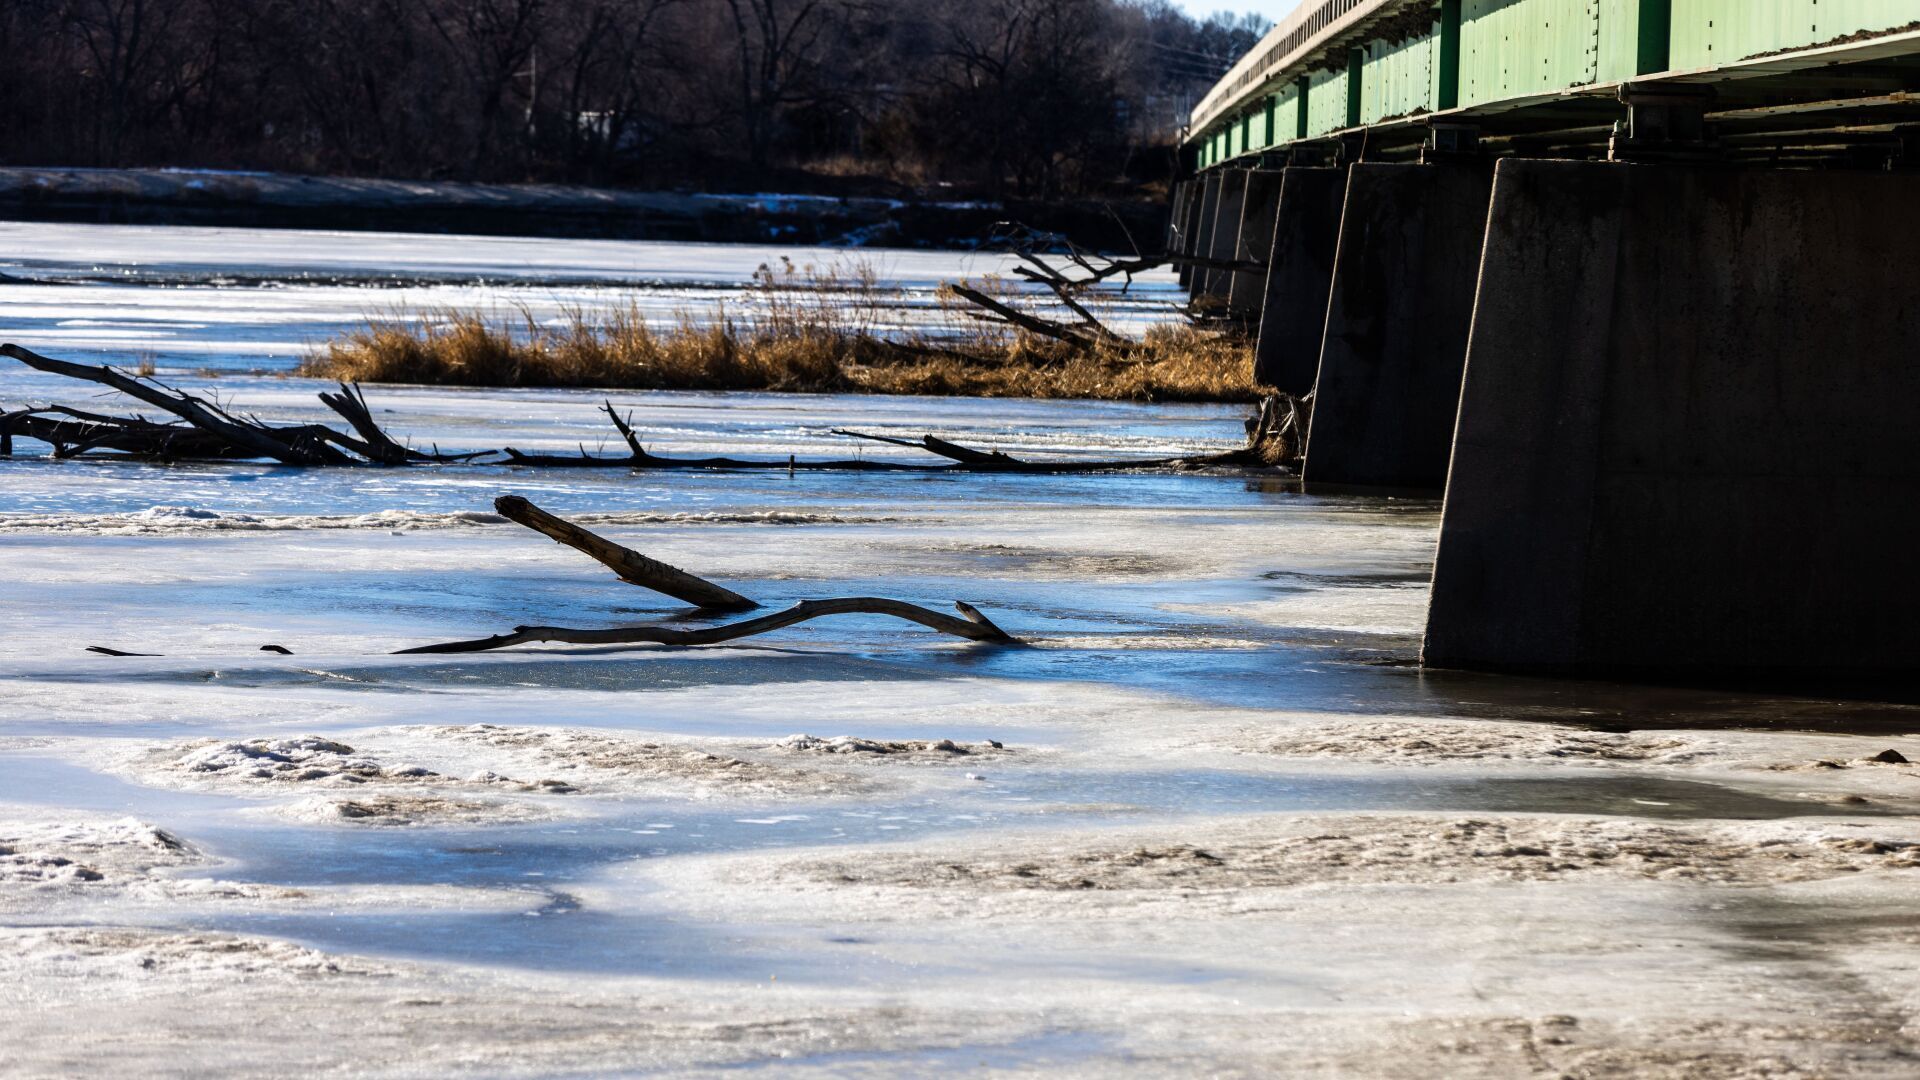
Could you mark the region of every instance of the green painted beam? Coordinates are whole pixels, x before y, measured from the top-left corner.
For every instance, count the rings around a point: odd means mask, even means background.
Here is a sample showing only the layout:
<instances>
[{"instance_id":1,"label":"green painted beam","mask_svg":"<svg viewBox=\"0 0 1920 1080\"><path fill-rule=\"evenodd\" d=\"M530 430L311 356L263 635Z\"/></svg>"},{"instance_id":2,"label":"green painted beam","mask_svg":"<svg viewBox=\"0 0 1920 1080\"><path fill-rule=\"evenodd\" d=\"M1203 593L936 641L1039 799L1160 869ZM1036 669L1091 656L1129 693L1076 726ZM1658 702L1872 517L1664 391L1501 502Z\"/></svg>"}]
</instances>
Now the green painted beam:
<instances>
[{"instance_id":1,"label":"green painted beam","mask_svg":"<svg viewBox=\"0 0 1920 1080\"><path fill-rule=\"evenodd\" d=\"M1362 94L1364 82L1363 73L1365 66L1366 54L1364 50L1356 48L1348 53L1347 81L1346 128L1358 127L1361 123L1363 99Z\"/></svg>"},{"instance_id":2,"label":"green painted beam","mask_svg":"<svg viewBox=\"0 0 1920 1080\"><path fill-rule=\"evenodd\" d=\"M1246 97L1189 138L1203 167L1216 166L1240 156L1387 120L1619 82L1672 70L1708 69L1755 57L1827 45L1854 34L1882 33L1920 20L1920 0L1409 0L1375 9L1387 15L1371 39L1334 39L1327 51L1305 50L1299 66L1250 87ZM1300 15L1281 25L1280 35L1304 21L1367 9L1368 0L1305 0ZM1427 11L1434 16L1424 32L1419 20Z\"/></svg>"},{"instance_id":3,"label":"green painted beam","mask_svg":"<svg viewBox=\"0 0 1920 1080\"><path fill-rule=\"evenodd\" d=\"M1456 108L1459 103L1461 0L1442 0L1438 32L1436 81L1434 96L1437 108L1442 110Z\"/></svg>"},{"instance_id":4,"label":"green painted beam","mask_svg":"<svg viewBox=\"0 0 1920 1080\"><path fill-rule=\"evenodd\" d=\"M1672 37L1670 66L1676 70L1715 67L1788 48L1817 46L1856 33L1888 30L1920 20L1920 5L1913 0L1671 0Z\"/></svg>"},{"instance_id":5,"label":"green painted beam","mask_svg":"<svg viewBox=\"0 0 1920 1080\"><path fill-rule=\"evenodd\" d=\"M1636 74L1644 75L1670 70L1671 31L1672 23L1671 0L1639 0L1637 19L1637 53Z\"/></svg>"}]
</instances>

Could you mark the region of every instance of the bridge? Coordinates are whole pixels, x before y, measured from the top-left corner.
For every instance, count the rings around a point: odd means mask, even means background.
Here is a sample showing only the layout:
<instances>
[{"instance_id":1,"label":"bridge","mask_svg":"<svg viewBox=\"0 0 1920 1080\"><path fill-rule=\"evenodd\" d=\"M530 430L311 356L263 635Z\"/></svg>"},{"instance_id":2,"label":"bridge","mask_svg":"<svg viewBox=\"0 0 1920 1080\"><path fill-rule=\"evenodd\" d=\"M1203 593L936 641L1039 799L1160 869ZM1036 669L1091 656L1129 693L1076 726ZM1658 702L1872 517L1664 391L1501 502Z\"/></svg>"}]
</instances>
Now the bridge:
<instances>
[{"instance_id":1,"label":"bridge","mask_svg":"<svg viewBox=\"0 0 1920 1080\"><path fill-rule=\"evenodd\" d=\"M1197 312L1254 329L1261 380L1313 403L1302 477L1305 491L1445 492L1423 658L1432 666L1564 672L1901 678L1920 672L1920 442L1920 0L1307 0L1231 70L1194 109L1168 237Z\"/></svg>"}]
</instances>

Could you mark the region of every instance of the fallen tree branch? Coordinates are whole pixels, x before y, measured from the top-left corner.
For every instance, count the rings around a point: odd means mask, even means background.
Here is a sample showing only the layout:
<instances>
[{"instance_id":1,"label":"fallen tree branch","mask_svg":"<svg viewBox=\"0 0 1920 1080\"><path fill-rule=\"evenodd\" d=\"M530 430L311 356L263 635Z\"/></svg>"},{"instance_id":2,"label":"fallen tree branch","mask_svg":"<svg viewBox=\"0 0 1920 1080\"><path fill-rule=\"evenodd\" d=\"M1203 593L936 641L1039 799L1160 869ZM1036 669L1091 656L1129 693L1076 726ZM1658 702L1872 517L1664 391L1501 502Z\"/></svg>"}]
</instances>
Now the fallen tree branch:
<instances>
[{"instance_id":1,"label":"fallen tree branch","mask_svg":"<svg viewBox=\"0 0 1920 1080\"><path fill-rule=\"evenodd\" d=\"M320 400L350 423L358 438L320 424L275 426L236 416L213 402L107 366L92 366L51 359L14 344L0 345L0 353L36 369L105 386L176 415L183 423L159 424L137 417L108 416L55 406L0 415L0 455L11 453L11 438L15 433L47 442L55 448L54 457L70 457L102 449L159 460L269 458L291 465L312 466L404 465L421 462L462 462L499 453L491 450L455 455L427 454L407 448L391 438L374 419L360 387L341 384L339 393L321 392ZM69 416L71 421L49 420L48 413Z\"/></svg>"},{"instance_id":2,"label":"fallen tree branch","mask_svg":"<svg viewBox=\"0 0 1920 1080\"><path fill-rule=\"evenodd\" d=\"M1024 267L1015 267L1014 272L1028 280L1037 282L1048 287L1060 303L1071 311L1098 340L1114 345L1131 346L1135 343L1111 330L1074 297L1075 284L1047 268L1048 274L1039 273Z\"/></svg>"},{"instance_id":3,"label":"fallen tree branch","mask_svg":"<svg viewBox=\"0 0 1920 1080\"><path fill-rule=\"evenodd\" d=\"M165 460L185 458L230 458L250 456L221 439L184 424L158 424L138 418L110 417L57 407L50 407L0 414L0 457L12 455L12 436L18 435L50 444L55 458L71 458L92 450L105 449Z\"/></svg>"},{"instance_id":4,"label":"fallen tree branch","mask_svg":"<svg viewBox=\"0 0 1920 1080\"><path fill-rule=\"evenodd\" d=\"M757 602L737 593L615 543L543 510L522 497L508 495L497 498L494 504L497 511L509 519L587 555L611 569L622 581L668 595L699 607L718 610L744 610L758 607Z\"/></svg>"},{"instance_id":5,"label":"fallen tree branch","mask_svg":"<svg viewBox=\"0 0 1920 1080\"><path fill-rule=\"evenodd\" d=\"M999 451L986 452L973 449L927 434L916 440L874 434L842 429L832 429L832 434L924 450L962 463L984 465L1004 465L1017 466L1025 464Z\"/></svg>"},{"instance_id":6,"label":"fallen tree branch","mask_svg":"<svg viewBox=\"0 0 1920 1080\"><path fill-rule=\"evenodd\" d=\"M425 455L417 455L389 437L373 418L357 385L350 386L342 381L339 393L320 392L318 396L327 406L346 420L360 436L360 442L353 448L364 456L383 465L398 466L422 459Z\"/></svg>"},{"instance_id":7,"label":"fallen tree branch","mask_svg":"<svg viewBox=\"0 0 1920 1080\"><path fill-rule=\"evenodd\" d=\"M1003 222L995 225L994 236L1005 249L1039 269L1035 272L1016 266L1015 274L1047 285L1056 281L1068 289L1079 290L1117 276L1126 277L1129 288L1135 275L1169 265L1235 272L1264 273L1268 264L1257 260L1219 259L1206 256L1166 252L1149 256L1139 255L1137 248L1132 259L1116 259L1083 249L1061 234L1045 232L1017 222ZM1063 257L1086 273L1084 277L1069 277L1041 259L1041 255L1050 253Z\"/></svg>"},{"instance_id":8,"label":"fallen tree branch","mask_svg":"<svg viewBox=\"0 0 1920 1080\"><path fill-rule=\"evenodd\" d=\"M525 454L510 447L504 449L509 464L533 467L595 467L670 470L756 471L840 471L958 473L983 472L1044 475L1114 472L1143 469L1226 467L1267 467L1284 462L1274 456L1268 437L1279 429L1274 422L1289 413L1281 412L1262 420L1277 406L1263 402L1261 414L1248 424L1249 445L1221 453L1142 459L1043 461L1028 461L1002 453L977 450L928 434L917 440L838 429L833 434L924 450L950 460L946 465L857 459L813 460L756 460L725 457L675 458L652 454L641 447L629 428L606 406L633 451L629 457L539 455Z\"/></svg>"},{"instance_id":9,"label":"fallen tree branch","mask_svg":"<svg viewBox=\"0 0 1920 1080\"><path fill-rule=\"evenodd\" d=\"M197 428L260 457L267 457L292 465L335 465L351 463L339 452L324 442L304 437L285 439L263 425L242 421L203 399L148 383L105 366L96 367L51 359L11 343L0 345L0 354L16 359L38 370L103 385L173 414Z\"/></svg>"},{"instance_id":10,"label":"fallen tree branch","mask_svg":"<svg viewBox=\"0 0 1920 1080\"><path fill-rule=\"evenodd\" d=\"M985 643L1014 644L1019 642L970 605L955 603L964 618L957 618L907 602L877 597L853 597L802 601L785 611L695 631L653 626L624 627L598 630L543 626L517 626L513 632L479 640L449 642L401 650L396 654L467 653L487 651L533 642L591 645L648 644L695 646L719 644L761 634L820 617L847 614L885 615L917 623L945 634Z\"/></svg>"},{"instance_id":11,"label":"fallen tree branch","mask_svg":"<svg viewBox=\"0 0 1920 1080\"><path fill-rule=\"evenodd\" d=\"M0 353L45 371L111 387L164 408L185 422L160 424L142 418L109 416L56 406L0 413L0 456L12 454L12 436L21 435L50 443L56 457L72 457L103 449L154 460L271 458L296 465L355 466L370 463L393 466L424 462L466 462L502 453L506 460L482 462L530 467L622 468L656 470L922 472L995 472L1056 475L1151 469L1273 465L1298 456L1238 451L1221 454L1114 460L1025 461L997 451L981 451L931 435L912 440L847 431L837 434L921 449L948 459L945 465L856 459L763 461L725 457L675 458L648 453L630 424L608 401L602 407L629 449L629 456L561 455L523 453L511 447L458 454L422 453L403 446L380 429L359 387L342 384L338 393L322 392L321 399L352 425L358 438L319 424L276 427L236 417L213 403L116 370L52 360L15 345L3 345ZM1295 444L1304 439L1303 402L1294 402L1292 430ZM1083 347L1092 342L1069 328L1054 327Z\"/></svg>"},{"instance_id":12,"label":"fallen tree branch","mask_svg":"<svg viewBox=\"0 0 1920 1080\"><path fill-rule=\"evenodd\" d=\"M1029 332L1056 339L1080 349L1089 348L1090 341L1078 331L1060 324L1018 310L966 285L953 283L946 286L953 294L988 311L1006 323Z\"/></svg>"},{"instance_id":13,"label":"fallen tree branch","mask_svg":"<svg viewBox=\"0 0 1920 1080\"><path fill-rule=\"evenodd\" d=\"M531 467L605 467L647 470L911 472L926 473L963 473L986 472L1045 475L1128 471L1137 469L1198 467L1213 464L1236 464L1222 459L1224 455L1211 455L1147 459L1037 462L999 456L990 462L954 461L948 465L856 459L809 460L756 460L721 457L697 458L673 458L650 454L629 458L529 455L506 447L509 458L506 464Z\"/></svg>"}]
</instances>

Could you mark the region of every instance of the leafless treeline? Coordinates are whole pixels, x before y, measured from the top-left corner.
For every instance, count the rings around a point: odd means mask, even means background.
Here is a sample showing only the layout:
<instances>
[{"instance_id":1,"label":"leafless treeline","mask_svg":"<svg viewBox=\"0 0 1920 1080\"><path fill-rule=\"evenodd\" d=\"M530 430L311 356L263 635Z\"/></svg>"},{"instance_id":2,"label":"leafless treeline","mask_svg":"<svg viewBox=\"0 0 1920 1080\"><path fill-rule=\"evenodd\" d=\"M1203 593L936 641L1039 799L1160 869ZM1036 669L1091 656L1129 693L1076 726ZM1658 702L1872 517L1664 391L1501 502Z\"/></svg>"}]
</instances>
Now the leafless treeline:
<instances>
[{"instance_id":1,"label":"leafless treeline","mask_svg":"<svg viewBox=\"0 0 1920 1080\"><path fill-rule=\"evenodd\" d=\"M1085 193L1165 169L1165 149L1185 109L1262 29L1255 20L1195 22L1162 0L0 0L0 161L23 164L255 167L342 174L617 183L718 185L801 184L828 174L1046 198Z\"/></svg>"}]
</instances>

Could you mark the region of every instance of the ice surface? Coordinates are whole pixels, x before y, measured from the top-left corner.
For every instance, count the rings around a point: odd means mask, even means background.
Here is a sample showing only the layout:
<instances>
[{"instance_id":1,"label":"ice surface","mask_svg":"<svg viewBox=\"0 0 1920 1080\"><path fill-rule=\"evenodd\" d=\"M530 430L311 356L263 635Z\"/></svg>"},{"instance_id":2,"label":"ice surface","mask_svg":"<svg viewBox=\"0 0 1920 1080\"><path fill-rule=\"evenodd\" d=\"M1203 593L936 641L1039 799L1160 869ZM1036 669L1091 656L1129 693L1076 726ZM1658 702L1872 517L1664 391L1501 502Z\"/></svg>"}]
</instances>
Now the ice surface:
<instances>
[{"instance_id":1,"label":"ice surface","mask_svg":"<svg viewBox=\"0 0 1920 1080\"><path fill-rule=\"evenodd\" d=\"M1434 501L1304 496L1290 485L1238 476L706 475L462 467L375 471L50 462L25 445L0 477L0 996L11 1008L6 1067L28 1072L531 1074L764 1067L817 1076L980 1068L1092 1075L1265 1074L1502 1076L1536 1070L1653 1075L1898 1074L1919 996L1908 926L1920 768L1869 760L1890 746L1920 760L1911 707L1420 672L1415 664L1438 513ZM56 354L112 355L129 320L189 366L274 367L315 328L351 321L368 288L296 283L304 273L538 278L738 281L768 253L681 246L5 226L9 273L78 279L167 274L195 285L0 285L3 334ZM1037 456L1154 455L1238 444L1240 408L739 394L621 394L611 397L661 453L914 455L848 446L831 428L939 434ZM589 626L702 619L491 513L508 491L770 603L858 593L977 604L1031 647L982 649L876 616L829 619L714 650L532 648L475 656L391 656L393 649L537 622ZM369 388L397 436L446 448L592 449L610 436L589 392ZM310 382L229 374L180 381L273 420L320 419ZM0 400L72 398L72 386L0 368ZM949 272L961 257L912 253L889 272L916 283ZM286 287L219 288L211 277L278 274Z\"/></svg>"},{"instance_id":2,"label":"ice surface","mask_svg":"<svg viewBox=\"0 0 1920 1080\"><path fill-rule=\"evenodd\" d=\"M517 326L527 318L561 327L571 311L637 311L657 325L755 310L749 284L760 268L842 274L864 266L890 294L882 329L950 325L933 294L944 281L1007 275L1016 260L1002 255L893 249L782 248L768 246L209 228L0 223L0 340L21 341L51 355L150 360L169 375L198 370L286 370L315 344L357 327L374 317L471 310ZM1131 333L1168 316L1181 298L1172 274L1156 270L1142 276L1102 313L1115 327Z\"/></svg>"}]
</instances>

